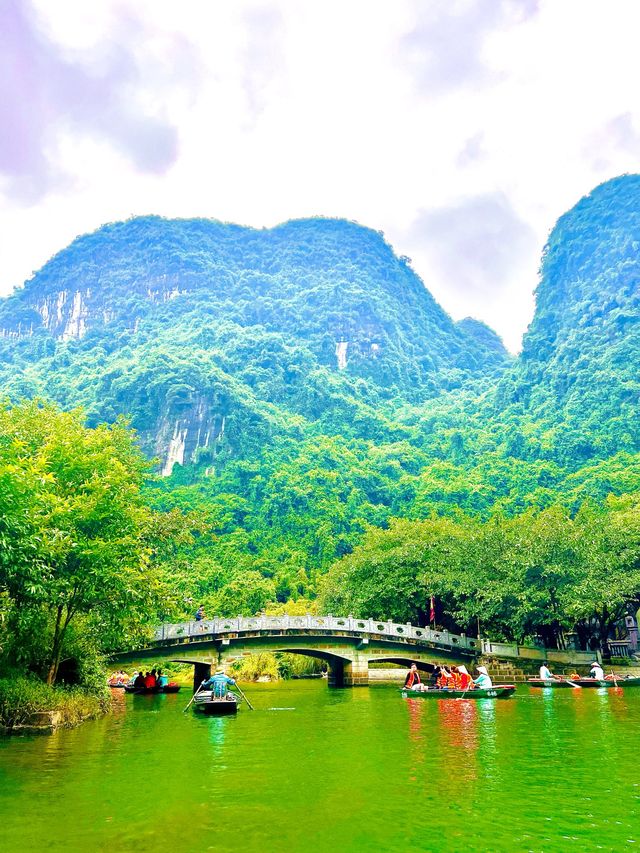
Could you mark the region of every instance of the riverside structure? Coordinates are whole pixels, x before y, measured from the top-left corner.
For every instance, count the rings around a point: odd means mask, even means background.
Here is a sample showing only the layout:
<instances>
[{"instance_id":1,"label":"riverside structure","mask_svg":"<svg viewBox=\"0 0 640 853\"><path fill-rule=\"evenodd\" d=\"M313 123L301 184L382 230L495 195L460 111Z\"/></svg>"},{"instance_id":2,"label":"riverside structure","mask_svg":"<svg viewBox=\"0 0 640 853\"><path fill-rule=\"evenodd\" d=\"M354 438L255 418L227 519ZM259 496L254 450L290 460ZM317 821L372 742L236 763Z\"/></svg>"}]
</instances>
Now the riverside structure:
<instances>
[{"instance_id":1,"label":"riverside structure","mask_svg":"<svg viewBox=\"0 0 640 853\"><path fill-rule=\"evenodd\" d=\"M414 663L424 671L430 670L433 663L457 663L486 657L519 665L535 664L544 659L569 666L588 666L593 659L593 652L551 650L540 647L500 643L406 623L330 615L269 616L222 618L166 624L158 626L147 647L115 656L117 660L138 659L145 657L161 658L194 665L194 687L210 674L212 668L225 668L239 659L260 652L299 654L327 661L329 685L340 687L365 686L369 685L369 665L376 663L395 663L403 667Z\"/></svg>"}]
</instances>

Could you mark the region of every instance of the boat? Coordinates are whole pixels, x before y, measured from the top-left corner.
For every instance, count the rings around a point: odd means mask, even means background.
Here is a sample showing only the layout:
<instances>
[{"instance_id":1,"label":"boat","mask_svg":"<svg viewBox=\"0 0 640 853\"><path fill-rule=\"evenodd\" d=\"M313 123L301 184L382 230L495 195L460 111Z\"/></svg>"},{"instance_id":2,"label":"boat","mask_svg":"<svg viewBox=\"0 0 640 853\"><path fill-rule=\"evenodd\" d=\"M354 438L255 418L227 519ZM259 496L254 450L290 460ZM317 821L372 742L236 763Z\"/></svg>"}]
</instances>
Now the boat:
<instances>
[{"instance_id":1,"label":"boat","mask_svg":"<svg viewBox=\"0 0 640 853\"><path fill-rule=\"evenodd\" d=\"M193 706L195 710L208 715L221 716L236 714L240 703L240 698L230 691L223 697L215 697L211 691L202 691L195 696L193 702Z\"/></svg>"},{"instance_id":2,"label":"boat","mask_svg":"<svg viewBox=\"0 0 640 853\"><path fill-rule=\"evenodd\" d=\"M640 677L626 676L627 677L610 675L602 679L597 679L589 677L574 678L568 679L551 679L529 678L527 682L531 687L544 688L569 688L573 685L583 688L624 688L640 686Z\"/></svg>"},{"instance_id":3,"label":"boat","mask_svg":"<svg viewBox=\"0 0 640 853\"><path fill-rule=\"evenodd\" d=\"M501 684L484 689L478 688L465 690L461 690L434 688L418 691L401 688L401 694L405 698L472 699L497 698L507 698L515 692L517 686L508 684Z\"/></svg>"},{"instance_id":4,"label":"boat","mask_svg":"<svg viewBox=\"0 0 640 853\"><path fill-rule=\"evenodd\" d=\"M577 684L581 687L594 688L625 688L629 687L640 686L640 677L621 677L608 675L603 679L598 679L587 677L573 680L573 683Z\"/></svg>"},{"instance_id":5,"label":"boat","mask_svg":"<svg viewBox=\"0 0 640 853\"><path fill-rule=\"evenodd\" d=\"M137 688L132 685L126 685L124 689L126 693L135 695L158 694L172 694L180 692L180 685L174 683L170 683L162 687L141 687Z\"/></svg>"}]
</instances>

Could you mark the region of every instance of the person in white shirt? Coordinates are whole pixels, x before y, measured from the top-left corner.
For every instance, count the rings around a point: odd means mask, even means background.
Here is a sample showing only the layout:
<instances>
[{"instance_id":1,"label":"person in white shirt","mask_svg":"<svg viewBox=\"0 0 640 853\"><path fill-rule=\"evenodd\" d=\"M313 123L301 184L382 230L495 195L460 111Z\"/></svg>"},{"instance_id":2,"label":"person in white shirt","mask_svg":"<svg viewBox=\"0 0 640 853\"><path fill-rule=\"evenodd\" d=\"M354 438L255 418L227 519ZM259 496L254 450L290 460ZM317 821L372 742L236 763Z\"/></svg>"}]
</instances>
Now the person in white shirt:
<instances>
[{"instance_id":1,"label":"person in white shirt","mask_svg":"<svg viewBox=\"0 0 640 853\"><path fill-rule=\"evenodd\" d=\"M492 688L492 681L485 666L477 666L476 668L480 675L475 679L473 683L480 689L488 689Z\"/></svg>"},{"instance_id":2,"label":"person in white shirt","mask_svg":"<svg viewBox=\"0 0 640 853\"><path fill-rule=\"evenodd\" d=\"M539 671L539 675L540 679L547 680L551 680L555 678L555 677L551 672L548 667L546 660L540 667Z\"/></svg>"},{"instance_id":3,"label":"person in white shirt","mask_svg":"<svg viewBox=\"0 0 640 853\"><path fill-rule=\"evenodd\" d=\"M604 680L604 673L603 669L601 665L598 661L594 661L591 665L590 676L597 680Z\"/></svg>"}]
</instances>

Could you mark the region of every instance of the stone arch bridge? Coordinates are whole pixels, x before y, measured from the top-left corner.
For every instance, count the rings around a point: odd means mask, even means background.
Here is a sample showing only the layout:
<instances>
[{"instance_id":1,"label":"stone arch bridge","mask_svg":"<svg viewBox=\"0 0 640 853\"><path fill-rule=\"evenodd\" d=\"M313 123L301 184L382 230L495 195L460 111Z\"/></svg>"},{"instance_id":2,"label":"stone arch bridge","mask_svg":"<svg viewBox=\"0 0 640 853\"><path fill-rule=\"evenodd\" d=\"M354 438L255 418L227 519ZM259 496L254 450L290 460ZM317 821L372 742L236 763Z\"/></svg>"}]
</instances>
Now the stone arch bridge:
<instances>
[{"instance_id":1,"label":"stone arch bridge","mask_svg":"<svg viewBox=\"0 0 640 853\"><path fill-rule=\"evenodd\" d=\"M471 660L482 653L482 642L473 638L406 624L351 617L321 616L267 616L195 621L159 626L147 648L117 655L118 661L162 658L194 665L194 686L214 668L225 668L243 657L262 652L283 652L303 655L327 661L329 684L336 686L366 686L369 682L369 664L391 662L405 667L414 662L422 670L430 671L435 663L460 663Z\"/></svg>"},{"instance_id":2,"label":"stone arch bridge","mask_svg":"<svg viewBox=\"0 0 640 853\"><path fill-rule=\"evenodd\" d=\"M114 656L114 660L164 659L194 665L194 687L215 668L226 668L235 661L260 652L291 653L322 659L327 663L330 686L368 686L370 663L389 662L408 667L412 662L425 671L430 671L436 663L455 664L474 661L480 657L490 665L505 662L524 671L534 671L545 658L557 666L587 667L593 656L592 652L564 651L494 642L413 625L352 617L306 615L223 618L162 625L155 632L147 647Z\"/></svg>"}]
</instances>

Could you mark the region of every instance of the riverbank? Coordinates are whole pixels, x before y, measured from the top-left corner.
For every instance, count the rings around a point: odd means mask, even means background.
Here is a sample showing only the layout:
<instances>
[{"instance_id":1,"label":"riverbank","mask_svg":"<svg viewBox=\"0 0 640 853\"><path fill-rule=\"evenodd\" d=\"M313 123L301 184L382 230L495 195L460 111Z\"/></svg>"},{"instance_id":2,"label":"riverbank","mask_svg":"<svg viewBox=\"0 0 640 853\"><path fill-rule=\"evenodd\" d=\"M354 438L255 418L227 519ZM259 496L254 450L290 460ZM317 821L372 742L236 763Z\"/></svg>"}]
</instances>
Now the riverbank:
<instances>
[{"instance_id":1,"label":"riverbank","mask_svg":"<svg viewBox=\"0 0 640 853\"><path fill-rule=\"evenodd\" d=\"M23 677L15 678L0 678L0 734L19 734L50 733L59 728L68 728L76 726L88 719L94 719L107 713L111 708L111 698L108 691L98 692L80 688L52 687L41 682Z\"/></svg>"}]
</instances>

